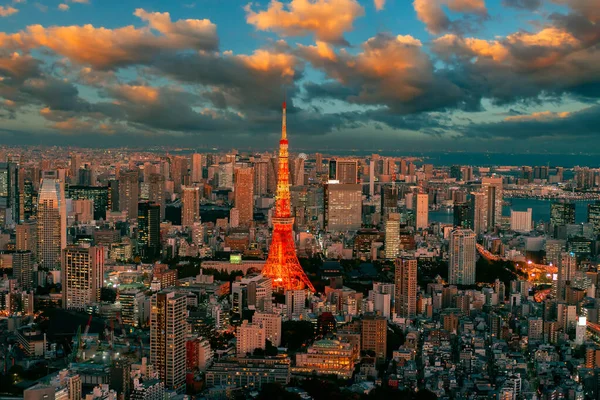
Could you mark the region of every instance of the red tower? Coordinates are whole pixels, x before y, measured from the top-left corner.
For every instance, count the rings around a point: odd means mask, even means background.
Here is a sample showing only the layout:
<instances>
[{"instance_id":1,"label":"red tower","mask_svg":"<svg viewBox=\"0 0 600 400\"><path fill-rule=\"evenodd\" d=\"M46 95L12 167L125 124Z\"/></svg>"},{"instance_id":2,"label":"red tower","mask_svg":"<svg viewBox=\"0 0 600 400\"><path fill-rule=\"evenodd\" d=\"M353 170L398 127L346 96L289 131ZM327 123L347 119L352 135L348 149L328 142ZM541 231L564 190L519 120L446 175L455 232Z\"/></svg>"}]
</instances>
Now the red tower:
<instances>
[{"instance_id":1,"label":"red tower","mask_svg":"<svg viewBox=\"0 0 600 400\"><path fill-rule=\"evenodd\" d=\"M273 231L271 244L267 261L263 269L262 274L273 279L273 287L286 290L297 290L307 288L314 293L315 289L301 267L296 254L293 233L293 225L294 219L291 215L289 174L288 145L286 126L286 104L284 101L283 105L282 134L279 150L277 191L276 195L275 214L272 220L273 224Z\"/></svg>"}]
</instances>

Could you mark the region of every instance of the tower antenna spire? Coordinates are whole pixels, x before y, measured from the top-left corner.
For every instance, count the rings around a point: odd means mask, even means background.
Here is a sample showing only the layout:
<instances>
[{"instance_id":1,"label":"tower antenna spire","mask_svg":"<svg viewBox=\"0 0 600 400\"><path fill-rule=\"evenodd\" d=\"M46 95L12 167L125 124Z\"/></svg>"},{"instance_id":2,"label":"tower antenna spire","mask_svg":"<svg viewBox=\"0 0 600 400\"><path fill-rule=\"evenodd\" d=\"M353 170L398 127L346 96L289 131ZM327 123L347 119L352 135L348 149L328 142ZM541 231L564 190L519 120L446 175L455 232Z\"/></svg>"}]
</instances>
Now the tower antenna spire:
<instances>
[{"instance_id":1,"label":"tower antenna spire","mask_svg":"<svg viewBox=\"0 0 600 400\"><path fill-rule=\"evenodd\" d=\"M286 101L287 95L285 86L284 89L284 99L282 107L282 135L281 139L283 140L287 140L287 121L286 112L287 106Z\"/></svg>"}]
</instances>

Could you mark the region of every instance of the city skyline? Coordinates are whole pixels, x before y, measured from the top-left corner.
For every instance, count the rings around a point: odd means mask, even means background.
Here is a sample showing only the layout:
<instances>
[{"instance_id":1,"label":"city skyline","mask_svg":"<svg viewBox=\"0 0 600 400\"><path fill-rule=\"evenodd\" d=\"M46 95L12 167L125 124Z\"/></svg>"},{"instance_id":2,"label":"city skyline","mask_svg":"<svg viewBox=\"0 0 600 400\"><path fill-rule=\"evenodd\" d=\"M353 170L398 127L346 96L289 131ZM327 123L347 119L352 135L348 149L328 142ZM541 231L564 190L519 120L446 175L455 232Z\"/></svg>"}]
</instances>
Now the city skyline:
<instances>
[{"instance_id":1,"label":"city skyline","mask_svg":"<svg viewBox=\"0 0 600 400\"><path fill-rule=\"evenodd\" d=\"M296 0L231 4L212 0L176 5L158 1L150 4L99 2L93 0L46 4L15 1L1 6L0 17L4 27L0 33L0 142L4 145L65 145L89 147L152 146L191 146L264 148L279 135L279 104L287 92L291 132L297 149L352 149L395 148L414 151L577 152L593 152L600 114L598 103L600 73L594 67L598 59L600 5L591 1L573 0L523 1L446 0L437 2L386 0Z\"/></svg>"}]
</instances>

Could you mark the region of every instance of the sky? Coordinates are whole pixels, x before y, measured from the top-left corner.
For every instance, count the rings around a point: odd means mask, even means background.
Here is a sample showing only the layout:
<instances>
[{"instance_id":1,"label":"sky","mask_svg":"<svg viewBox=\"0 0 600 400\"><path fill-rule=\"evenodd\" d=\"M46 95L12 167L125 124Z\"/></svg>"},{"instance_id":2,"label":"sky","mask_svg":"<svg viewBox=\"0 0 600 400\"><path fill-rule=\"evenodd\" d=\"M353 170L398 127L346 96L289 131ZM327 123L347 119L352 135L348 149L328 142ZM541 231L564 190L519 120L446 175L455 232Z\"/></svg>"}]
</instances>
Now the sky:
<instances>
[{"instance_id":1,"label":"sky","mask_svg":"<svg viewBox=\"0 0 600 400\"><path fill-rule=\"evenodd\" d=\"M600 0L284 0L280 1L194 0L173 1L161 0L0 0L0 145L67 145L93 147L145 147L164 146L269 149L276 147L281 128L281 103L287 99L288 129L291 150L296 149L499 152L513 153L600 154Z\"/></svg>"}]
</instances>

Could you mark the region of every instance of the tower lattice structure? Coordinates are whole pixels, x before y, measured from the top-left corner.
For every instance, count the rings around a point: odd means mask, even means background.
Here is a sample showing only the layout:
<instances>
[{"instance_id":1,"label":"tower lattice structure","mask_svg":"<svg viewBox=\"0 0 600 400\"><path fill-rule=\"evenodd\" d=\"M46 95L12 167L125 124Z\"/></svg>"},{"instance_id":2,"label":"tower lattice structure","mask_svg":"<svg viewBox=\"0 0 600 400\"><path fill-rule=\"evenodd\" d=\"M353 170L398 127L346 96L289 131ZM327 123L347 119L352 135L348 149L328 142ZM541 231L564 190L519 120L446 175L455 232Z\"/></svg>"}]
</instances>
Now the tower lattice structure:
<instances>
[{"instance_id":1,"label":"tower lattice structure","mask_svg":"<svg viewBox=\"0 0 600 400\"><path fill-rule=\"evenodd\" d=\"M284 101L283 105L282 128L282 135L279 143L278 176L275 209L275 214L272 220L273 226L272 240L267 261L262 271L263 275L273 279L273 288L287 290L297 290L307 288L315 293L314 288L301 266L296 254L293 232L294 219L291 215L291 210L289 174L288 145L286 123L286 105Z\"/></svg>"}]
</instances>

